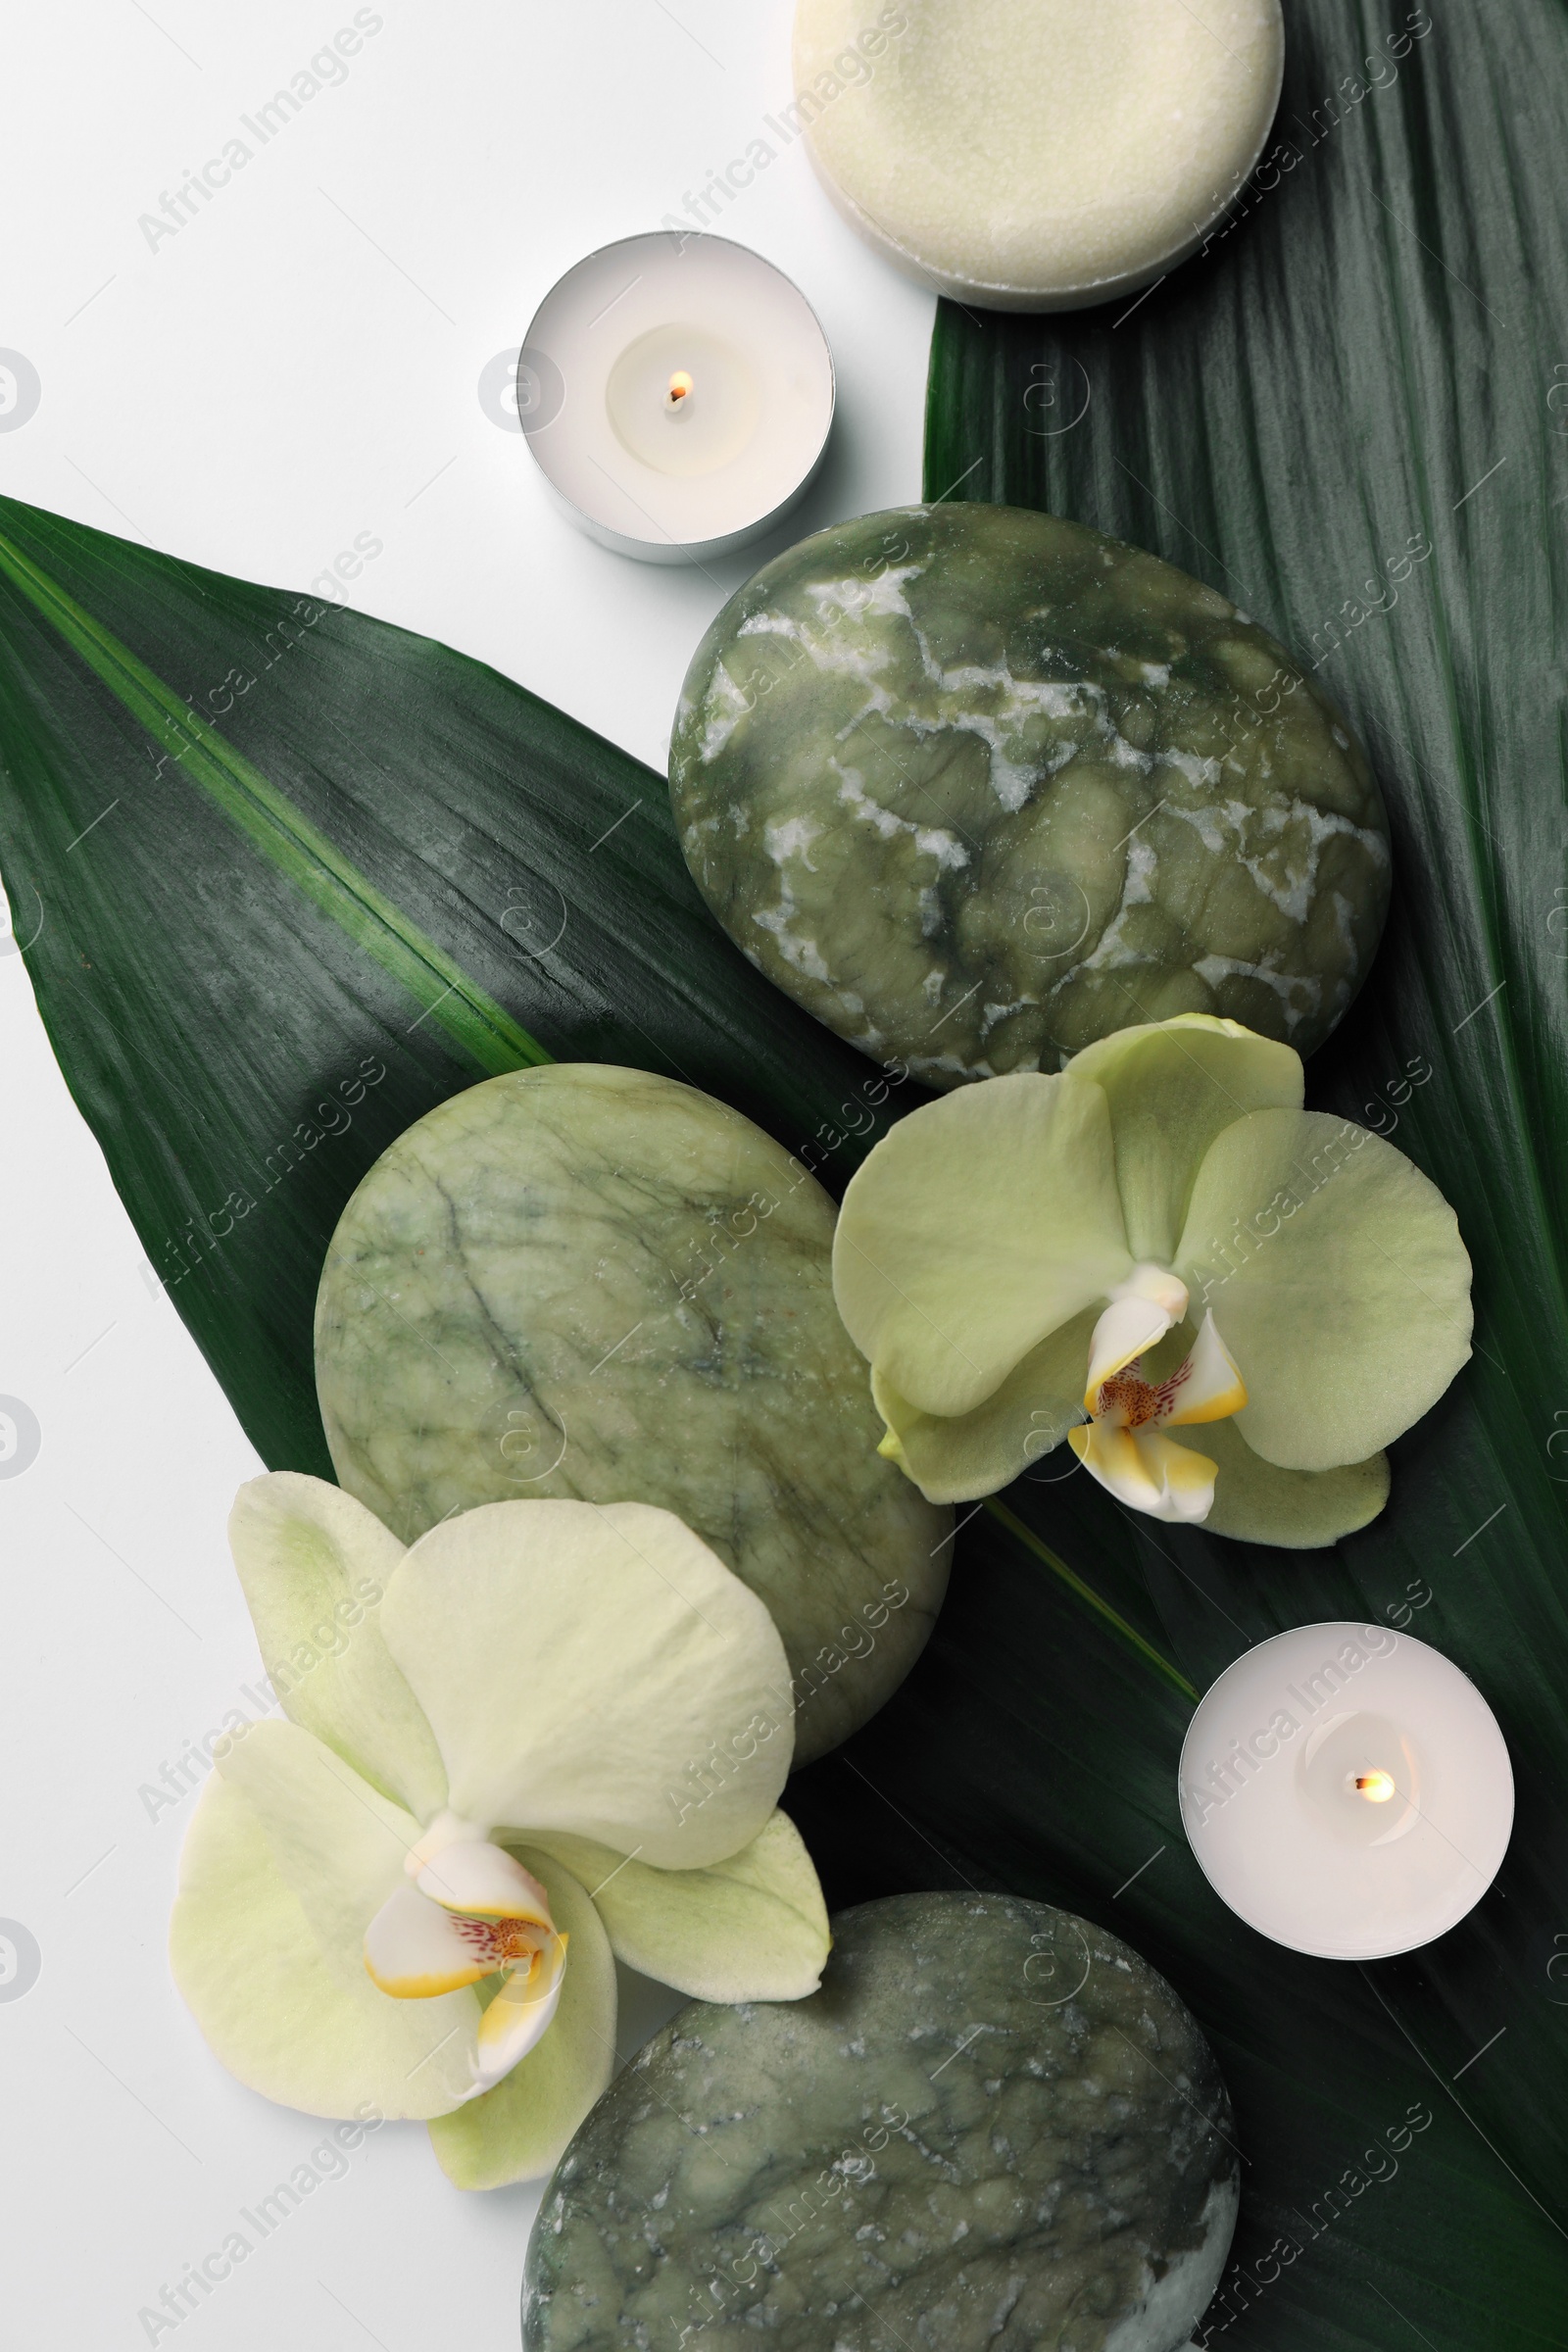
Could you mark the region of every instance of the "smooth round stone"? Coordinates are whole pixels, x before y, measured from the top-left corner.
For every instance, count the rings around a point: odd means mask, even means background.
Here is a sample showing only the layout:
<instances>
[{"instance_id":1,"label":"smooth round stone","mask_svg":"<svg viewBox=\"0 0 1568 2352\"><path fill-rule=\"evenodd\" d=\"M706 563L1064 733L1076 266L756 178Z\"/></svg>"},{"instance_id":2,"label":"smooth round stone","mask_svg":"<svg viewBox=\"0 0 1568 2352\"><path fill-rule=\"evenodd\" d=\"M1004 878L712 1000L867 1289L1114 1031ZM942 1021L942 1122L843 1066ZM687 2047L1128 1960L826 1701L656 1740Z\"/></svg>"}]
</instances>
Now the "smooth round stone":
<instances>
[{"instance_id":1,"label":"smooth round stone","mask_svg":"<svg viewBox=\"0 0 1568 2352\"><path fill-rule=\"evenodd\" d=\"M834 1031L877 1057L901 1056L932 1084L1060 1065L1070 1054L1109 1031L1185 1012L1218 1013L1308 1053L1328 1035L1361 985L1380 936L1391 883L1387 818L1366 760L1335 709L1275 642L1210 589L1149 554L1050 515L978 504L892 510L820 532L767 564L719 612L688 671L671 747L671 796L687 862L712 910L752 962Z\"/></svg>"},{"instance_id":2,"label":"smooth round stone","mask_svg":"<svg viewBox=\"0 0 1568 2352\"><path fill-rule=\"evenodd\" d=\"M923 1648L946 1587L952 1521L875 1451L882 1433L859 1358L836 1314L829 1271L835 1208L823 1190L759 1128L711 1097L657 1076L606 1065L556 1065L493 1079L448 1101L398 1138L354 1193L331 1242L317 1302L317 1380L326 1436L340 1483L409 1543L456 1509L537 1495L646 1502L674 1510L762 1597L779 1627L795 1680L797 1762L835 1746L883 1703Z\"/></svg>"},{"instance_id":3,"label":"smooth round stone","mask_svg":"<svg viewBox=\"0 0 1568 2352\"><path fill-rule=\"evenodd\" d=\"M524 2352L626 2352L695 2339L714 2352L1175 2352L1209 2300L1224 2266L1236 2219L1239 2172L1229 2102L1210 2049L1168 1984L1117 1938L1052 1907L1006 1896L928 1892L872 1903L840 1916L821 1991L800 2004L687 2007L621 2074L579 2131L546 2192L528 2251L523 2307Z\"/></svg>"},{"instance_id":4,"label":"smooth round stone","mask_svg":"<svg viewBox=\"0 0 1568 2352\"><path fill-rule=\"evenodd\" d=\"M992 308L1037 311L1081 306L1130 292L1186 259L1230 207L1258 161L1280 94L1285 40L1279 0L900 0L874 13L863 0L798 0L795 38L796 105L809 126L810 151L831 195L861 234L928 287Z\"/></svg>"}]
</instances>

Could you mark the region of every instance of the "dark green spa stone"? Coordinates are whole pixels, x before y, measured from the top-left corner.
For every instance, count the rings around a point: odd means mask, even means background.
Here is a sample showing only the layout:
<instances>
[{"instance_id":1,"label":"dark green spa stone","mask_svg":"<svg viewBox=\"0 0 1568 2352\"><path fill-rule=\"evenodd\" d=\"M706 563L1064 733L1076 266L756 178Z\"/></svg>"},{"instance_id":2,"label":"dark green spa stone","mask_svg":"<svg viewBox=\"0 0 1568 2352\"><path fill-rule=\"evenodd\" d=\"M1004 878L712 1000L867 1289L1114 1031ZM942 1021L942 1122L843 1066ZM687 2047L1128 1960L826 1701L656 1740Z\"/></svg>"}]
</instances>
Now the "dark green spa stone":
<instances>
[{"instance_id":1,"label":"dark green spa stone","mask_svg":"<svg viewBox=\"0 0 1568 2352\"><path fill-rule=\"evenodd\" d=\"M1195 1011L1230 1017L1307 1054L1329 1034L1362 983L1380 935L1391 886L1387 816L1366 760L1340 714L1277 643L1210 589L1152 556L1074 523L1023 510L961 504L887 511L819 532L769 564L730 600L705 637L686 678L670 753L672 805L688 863L711 909L752 962L838 1034L878 1057L901 1056L932 1084L1042 1067L1129 1023Z\"/></svg>"},{"instance_id":2,"label":"dark green spa stone","mask_svg":"<svg viewBox=\"0 0 1568 2352\"><path fill-rule=\"evenodd\" d=\"M523 2307L523 2352L635 2352L697 2342L707 2352L1170 2352L1187 2341L1222 2272L1235 2223L1239 2170L1230 2106L1210 2049L1168 1984L1126 1945L1088 1923L1044 1905L1003 1895L925 1893L872 1903L840 1916L821 1991L801 2004L690 2005L622 2073L577 2133L546 2192L528 2251Z\"/></svg>"},{"instance_id":3,"label":"dark green spa stone","mask_svg":"<svg viewBox=\"0 0 1568 2352\"><path fill-rule=\"evenodd\" d=\"M339 1482L409 1544L451 1512L504 1499L558 1496L655 1503L680 1515L770 1607L795 1676L797 1762L835 1746L889 1697L924 1645L946 1588L952 1520L875 1451L882 1433L860 1359L838 1318L830 1283L834 1204L814 1180L746 1117L700 1092L661 1077L607 1065L554 1065L497 1078L450 1099L402 1135L360 1184L333 1235L318 1297L317 1390Z\"/></svg>"}]
</instances>

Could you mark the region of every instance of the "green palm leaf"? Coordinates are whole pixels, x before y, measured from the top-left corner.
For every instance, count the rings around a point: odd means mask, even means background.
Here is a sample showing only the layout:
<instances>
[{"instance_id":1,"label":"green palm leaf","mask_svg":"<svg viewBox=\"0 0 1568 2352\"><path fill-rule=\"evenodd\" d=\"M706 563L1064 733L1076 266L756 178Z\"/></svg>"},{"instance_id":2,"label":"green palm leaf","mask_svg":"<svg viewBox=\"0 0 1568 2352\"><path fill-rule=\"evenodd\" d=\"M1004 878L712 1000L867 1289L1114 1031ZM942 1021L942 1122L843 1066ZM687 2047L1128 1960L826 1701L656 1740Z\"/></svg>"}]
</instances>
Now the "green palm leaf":
<instances>
[{"instance_id":1,"label":"green palm leaf","mask_svg":"<svg viewBox=\"0 0 1568 2352\"><path fill-rule=\"evenodd\" d=\"M1512 1853L1492 1895L1468 1924L1426 1953L1362 1971L1296 1960L1247 1936L1194 1888L1167 1785L1182 1710L1152 1681L1093 1703L1051 1675L1052 1731L1030 1719L1026 1639L999 1570L958 1578L944 1623L944 1769L920 1769L932 1670L858 1742L855 1761L969 1872L1020 1880L1037 1853L1070 1874L1056 1894L1129 1923L1217 2034L1252 2162L1238 2252L1244 2275L1277 2234L1302 2250L1227 2333L1237 2345L1506 2346L1568 2341L1568 2019L1553 2005L1568 1993L1568 1208L1559 1173L1568 1122L1568 939L1560 506L1568 497L1568 291L1559 267L1568 213L1554 153L1568 85L1568 15L1533 0L1476 17L1410 15L1408 49L1345 0L1311 0L1291 14L1292 56L1278 130L1299 159L1249 193L1250 212L1211 252L1137 302L1070 318L997 318L943 305L932 351L926 492L1045 507L1152 548L1209 581L1305 656L1372 748L1395 826L1396 901L1388 938L1364 997L1309 1073L1309 1101L1391 1132L1453 1201L1476 1265L1477 1355L1452 1395L1398 1449L1388 1514L1334 1553L1298 1558L1129 1524L1077 1480L1007 1500L1200 1684L1249 1641L1315 1616L1393 1621L1456 1657L1490 1697L1511 1742L1520 1801ZM1397 2104L1396 2082L1439 2112L1393 2182L1364 2189L1314 2238L1300 2225L1368 2127ZM995 1754L947 1767L1006 1674L1029 1761L998 1783ZM1164 1840L1167 1851L1105 1912L1113 1854L1133 1868ZM854 1852L872 1824L908 1840L868 1797L841 1833ZM1043 1839L1029 1803L1057 1814Z\"/></svg>"},{"instance_id":2,"label":"green palm leaf","mask_svg":"<svg viewBox=\"0 0 1568 2352\"><path fill-rule=\"evenodd\" d=\"M310 1339L324 1241L350 1192L386 1144L436 1102L486 1075L548 1058L615 1060L688 1077L802 1146L861 1079L864 1067L737 960L703 911L673 839L662 779L507 680L430 641L297 597L245 585L0 499L0 852L15 923L57 1054L147 1251L267 1461L331 1475L316 1405Z\"/></svg>"}]
</instances>

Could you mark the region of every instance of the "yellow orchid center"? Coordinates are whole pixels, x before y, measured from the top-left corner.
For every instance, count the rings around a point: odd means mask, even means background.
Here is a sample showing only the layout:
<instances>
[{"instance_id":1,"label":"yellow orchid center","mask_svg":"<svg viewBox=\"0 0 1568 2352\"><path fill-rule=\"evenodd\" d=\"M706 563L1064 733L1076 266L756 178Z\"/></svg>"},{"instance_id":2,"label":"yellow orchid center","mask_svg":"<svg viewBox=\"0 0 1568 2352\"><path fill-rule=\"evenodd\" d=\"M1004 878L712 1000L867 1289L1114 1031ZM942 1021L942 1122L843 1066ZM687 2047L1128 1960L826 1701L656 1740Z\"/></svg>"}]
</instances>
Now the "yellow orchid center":
<instances>
[{"instance_id":1,"label":"yellow orchid center","mask_svg":"<svg viewBox=\"0 0 1568 2352\"><path fill-rule=\"evenodd\" d=\"M1165 1436L1167 1428L1214 1422L1239 1412L1249 1401L1245 1382L1208 1312L1191 1351L1175 1371L1156 1384L1143 1376L1142 1355L1187 1312L1187 1290L1166 1268L1140 1266L1112 1297L1092 1337L1085 1407L1091 1419L1066 1434L1083 1466L1123 1504L1161 1520L1193 1523L1204 1520L1212 1506L1217 1466L1210 1458Z\"/></svg>"},{"instance_id":2,"label":"yellow orchid center","mask_svg":"<svg viewBox=\"0 0 1568 2352\"><path fill-rule=\"evenodd\" d=\"M521 1967L531 1969L548 1948L555 1931L532 1921L513 1918L494 1920L474 1916L455 1915L453 1923L458 1935L485 1964L487 1973Z\"/></svg>"},{"instance_id":3,"label":"yellow orchid center","mask_svg":"<svg viewBox=\"0 0 1568 2352\"><path fill-rule=\"evenodd\" d=\"M395 1998L430 1998L462 1990L499 1973L503 1981L479 2022L472 2097L494 2086L540 2039L555 2016L564 1978L567 1937L555 1928L546 1888L512 1854L489 1840L482 1829L450 1813L437 1817L406 1858L408 1883L394 1890L368 1925L363 1946L367 1971L380 1989Z\"/></svg>"}]
</instances>

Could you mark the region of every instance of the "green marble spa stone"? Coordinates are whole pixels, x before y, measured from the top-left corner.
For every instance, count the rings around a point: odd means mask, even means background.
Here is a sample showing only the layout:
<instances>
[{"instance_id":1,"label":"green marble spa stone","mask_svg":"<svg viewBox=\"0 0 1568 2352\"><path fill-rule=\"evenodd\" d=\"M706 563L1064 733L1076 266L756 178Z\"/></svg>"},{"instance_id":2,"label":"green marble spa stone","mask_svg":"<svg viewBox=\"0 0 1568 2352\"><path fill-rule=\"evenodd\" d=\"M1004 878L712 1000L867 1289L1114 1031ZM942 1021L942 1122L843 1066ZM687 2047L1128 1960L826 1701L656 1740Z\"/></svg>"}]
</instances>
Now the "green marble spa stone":
<instances>
[{"instance_id":1,"label":"green marble spa stone","mask_svg":"<svg viewBox=\"0 0 1568 2352\"><path fill-rule=\"evenodd\" d=\"M875 1451L882 1434L861 1362L834 1308L829 1269L834 1204L811 1177L745 1117L692 1088L626 1068L559 1064L496 1078L449 1100L402 1135L360 1184L332 1238L318 1293L316 1329L318 1392L338 1481L408 1543L454 1511L514 1497L551 1496L653 1502L676 1512L761 1596L777 1622L795 1679L797 1762L836 1745L886 1700L923 1647L945 1590L952 1521Z\"/></svg>"},{"instance_id":2,"label":"green marble spa stone","mask_svg":"<svg viewBox=\"0 0 1568 2352\"><path fill-rule=\"evenodd\" d=\"M884 512L819 532L766 565L723 608L689 668L671 746L670 793L687 862L710 908L751 961L830 1028L873 1056L902 1058L933 1085L1042 1067L1129 1023L1193 1011L1227 1016L1307 1054L1329 1034L1363 982L1384 922L1391 879L1387 819L1368 762L1335 708L1275 641L1206 586L1151 555L1046 514L962 503Z\"/></svg>"},{"instance_id":3,"label":"green marble spa stone","mask_svg":"<svg viewBox=\"0 0 1568 2352\"><path fill-rule=\"evenodd\" d=\"M575 2136L545 2194L528 2252L523 2304L523 2352L631 2352L697 2341L710 2352L1169 2352L1186 2343L1223 2270L1236 2218L1239 2169L1229 2103L1210 2049L1168 1984L1132 1950L1096 1927L1042 1904L995 1894L924 1893L871 1903L840 1916L821 1991L800 2004L689 2005L619 2076Z\"/></svg>"}]
</instances>

